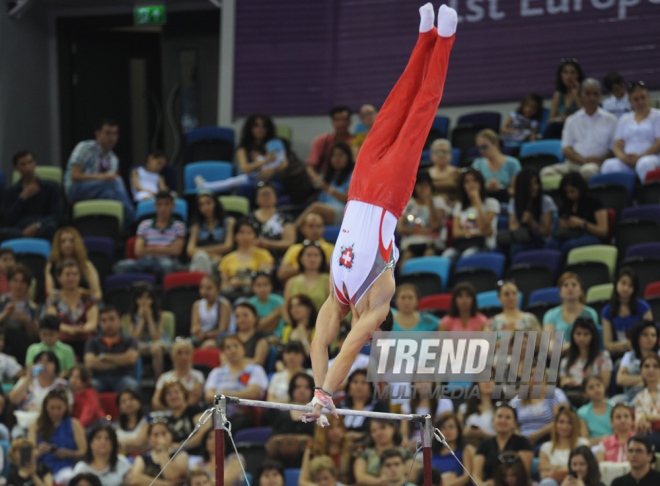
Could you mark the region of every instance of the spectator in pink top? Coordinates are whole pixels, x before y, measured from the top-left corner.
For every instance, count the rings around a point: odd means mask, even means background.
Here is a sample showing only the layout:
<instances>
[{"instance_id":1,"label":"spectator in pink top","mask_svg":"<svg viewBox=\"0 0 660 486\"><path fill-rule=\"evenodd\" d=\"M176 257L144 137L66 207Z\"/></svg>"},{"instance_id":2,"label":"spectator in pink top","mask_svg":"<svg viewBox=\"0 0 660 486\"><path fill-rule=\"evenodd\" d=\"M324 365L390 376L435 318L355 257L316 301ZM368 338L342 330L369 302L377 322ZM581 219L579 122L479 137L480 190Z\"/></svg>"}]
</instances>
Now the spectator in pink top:
<instances>
[{"instance_id":1,"label":"spectator in pink top","mask_svg":"<svg viewBox=\"0 0 660 486\"><path fill-rule=\"evenodd\" d=\"M611 424L614 432L612 436L608 437L602 441L598 446L597 458L599 462L606 461L619 463L628 461L627 454L627 443L630 438L635 435L634 426L633 413L630 407L625 404L618 404L613 407L611 414Z\"/></svg>"},{"instance_id":2,"label":"spectator in pink top","mask_svg":"<svg viewBox=\"0 0 660 486\"><path fill-rule=\"evenodd\" d=\"M444 316L440 323L439 331L485 331L488 318L477 310L476 292L473 286L466 282L456 284L452 293L452 298L448 315Z\"/></svg>"},{"instance_id":3,"label":"spectator in pink top","mask_svg":"<svg viewBox=\"0 0 660 486\"><path fill-rule=\"evenodd\" d=\"M351 122L351 109L345 106L336 106L331 110L330 115L332 122L333 132L328 133L317 136L313 141L307 161L308 168L311 168L317 174L321 174L326 171L334 143L339 142L350 144L353 137L349 130Z\"/></svg>"}]
</instances>

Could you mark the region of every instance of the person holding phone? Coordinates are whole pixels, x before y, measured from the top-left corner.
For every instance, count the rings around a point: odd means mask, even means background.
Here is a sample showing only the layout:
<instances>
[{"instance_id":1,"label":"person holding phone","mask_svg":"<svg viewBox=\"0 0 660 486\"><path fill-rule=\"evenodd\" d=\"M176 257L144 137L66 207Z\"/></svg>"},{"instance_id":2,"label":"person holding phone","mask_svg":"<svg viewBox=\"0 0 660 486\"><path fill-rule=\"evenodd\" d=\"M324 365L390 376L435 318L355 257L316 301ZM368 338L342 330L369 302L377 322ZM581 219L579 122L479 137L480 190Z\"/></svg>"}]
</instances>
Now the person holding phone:
<instances>
[{"instance_id":1,"label":"person holding phone","mask_svg":"<svg viewBox=\"0 0 660 486\"><path fill-rule=\"evenodd\" d=\"M581 445L572 450L569 457L568 468L568 474L560 486L604 486L601 480L601 475L598 463L589 446Z\"/></svg>"},{"instance_id":2,"label":"person holding phone","mask_svg":"<svg viewBox=\"0 0 660 486\"><path fill-rule=\"evenodd\" d=\"M52 473L46 468L42 467L38 467L35 459L36 451L34 442L26 437L21 437L12 441L8 456L11 463L9 473L7 479L7 484L14 486L52 486L53 482Z\"/></svg>"}]
</instances>

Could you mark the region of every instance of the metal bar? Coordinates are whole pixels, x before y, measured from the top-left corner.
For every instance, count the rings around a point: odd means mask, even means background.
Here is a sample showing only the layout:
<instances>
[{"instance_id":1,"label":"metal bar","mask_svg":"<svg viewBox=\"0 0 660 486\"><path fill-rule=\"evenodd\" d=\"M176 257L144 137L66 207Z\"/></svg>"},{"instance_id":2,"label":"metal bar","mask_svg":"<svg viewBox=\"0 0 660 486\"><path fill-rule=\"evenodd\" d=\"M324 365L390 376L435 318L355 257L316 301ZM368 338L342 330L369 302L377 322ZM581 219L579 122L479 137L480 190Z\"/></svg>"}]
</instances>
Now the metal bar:
<instances>
[{"instance_id":1,"label":"metal bar","mask_svg":"<svg viewBox=\"0 0 660 486\"><path fill-rule=\"evenodd\" d=\"M224 434L225 430L224 423L225 410L226 406L226 401L223 396L219 401L216 401L217 407L214 408L213 413L213 419L215 439L215 454L216 458L215 477L215 482L216 486L224 486L224 445Z\"/></svg>"},{"instance_id":2,"label":"metal bar","mask_svg":"<svg viewBox=\"0 0 660 486\"><path fill-rule=\"evenodd\" d=\"M226 403L238 404L243 406L291 411L292 410L311 413L314 407L283 403L279 403L255 400L235 398L237 397L215 396L216 404L220 398L226 398ZM337 415L354 416L359 416L369 418L408 421L425 423L425 415L407 414L400 414L366 411L359 411L347 409L336 409ZM328 414L332 412L324 408L322 412Z\"/></svg>"},{"instance_id":3,"label":"metal bar","mask_svg":"<svg viewBox=\"0 0 660 486\"><path fill-rule=\"evenodd\" d=\"M424 482L423 486L432 486L432 453L433 427L431 415L426 415L424 422L422 425L422 435L423 469Z\"/></svg>"}]
</instances>

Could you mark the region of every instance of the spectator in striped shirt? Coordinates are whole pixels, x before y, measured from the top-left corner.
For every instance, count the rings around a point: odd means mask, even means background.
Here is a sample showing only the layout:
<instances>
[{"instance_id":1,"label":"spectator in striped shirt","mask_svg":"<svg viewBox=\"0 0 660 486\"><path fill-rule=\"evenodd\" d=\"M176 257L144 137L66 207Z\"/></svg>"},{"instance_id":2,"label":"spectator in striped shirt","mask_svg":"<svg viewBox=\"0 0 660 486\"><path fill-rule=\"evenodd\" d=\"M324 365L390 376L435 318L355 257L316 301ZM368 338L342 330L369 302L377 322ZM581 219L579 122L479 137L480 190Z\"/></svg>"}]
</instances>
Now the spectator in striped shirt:
<instances>
[{"instance_id":1,"label":"spectator in striped shirt","mask_svg":"<svg viewBox=\"0 0 660 486\"><path fill-rule=\"evenodd\" d=\"M155 218L145 220L140 223L137 230L137 240L135 246L135 253L138 260L122 260L115 265L114 273L129 273L133 272L154 273L161 281L163 276L177 269L178 265L178 259L184 248L184 243L186 228L182 222L172 218L172 213L175 207L173 197L169 192L161 191L156 196L155 204L156 214Z\"/></svg>"}]
</instances>

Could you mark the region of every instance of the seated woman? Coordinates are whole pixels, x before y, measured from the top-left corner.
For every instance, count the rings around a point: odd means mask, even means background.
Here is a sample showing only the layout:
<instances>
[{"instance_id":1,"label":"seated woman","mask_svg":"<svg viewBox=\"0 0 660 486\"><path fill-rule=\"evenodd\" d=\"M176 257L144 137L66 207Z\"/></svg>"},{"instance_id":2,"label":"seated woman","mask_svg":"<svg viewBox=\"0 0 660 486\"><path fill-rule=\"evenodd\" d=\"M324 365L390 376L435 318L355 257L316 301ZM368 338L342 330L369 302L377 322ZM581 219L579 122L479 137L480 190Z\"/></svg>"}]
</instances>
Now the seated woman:
<instances>
[{"instance_id":1,"label":"seated woman","mask_svg":"<svg viewBox=\"0 0 660 486\"><path fill-rule=\"evenodd\" d=\"M574 406L578 407L584 404L584 396L581 387L586 378L591 375L599 376L605 384L610 382L613 366L608 350L600 350L599 334L597 328L592 319L579 316L575 321L570 334L569 349L566 357L561 360L559 373L560 379L560 386Z\"/></svg>"},{"instance_id":2,"label":"seated woman","mask_svg":"<svg viewBox=\"0 0 660 486\"><path fill-rule=\"evenodd\" d=\"M110 423L99 423L90 432L88 438L89 441L87 451L84 458L76 464L73 470L74 475L82 473L89 473L93 474L99 478L104 486L122 486L126 484L130 470L131 464L125 456L118 454L118 443L116 434Z\"/></svg>"},{"instance_id":3,"label":"seated woman","mask_svg":"<svg viewBox=\"0 0 660 486\"><path fill-rule=\"evenodd\" d=\"M249 361L264 368L268 354L268 344L263 334L257 331L259 319L255 308L250 304L246 302L241 302L235 306L234 311L237 329L236 336L240 339L243 344L244 350L244 357ZM222 355L222 362L225 363L225 357Z\"/></svg>"},{"instance_id":4,"label":"seated woman","mask_svg":"<svg viewBox=\"0 0 660 486\"><path fill-rule=\"evenodd\" d=\"M500 140L498 134L491 129L485 129L476 134L476 145L479 150L480 156L472 162L472 167L482 172L485 182L485 187L487 195L495 198L502 202L508 201L515 185L516 177L521 170L520 162L516 158L503 154L500 150Z\"/></svg>"},{"instance_id":5,"label":"seated woman","mask_svg":"<svg viewBox=\"0 0 660 486\"><path fill-rule=\"evenodd\" d=\"M38 467L36 463L35 458L37 453L34 442L26 437L20 437L13 440L7 456L10 462L10 466L7 478L7 484L14 486L53 486L53 481L52 472L46 467ZM26 449L30 451L29 453L30 461L25 461L22 456L25 453L21 452Z\"/></svg>"},{"instance_id":6,"label":"seated woman","mask_svg":"<svg viewBox=\"0 0 660 486\"><path fill-rule=\"evenodd\" d=\"M536 375L537 365L534 363L531 370L529 386L535 386L542 385L542 391L540 396L545 398L522 398L516 397L511 401L511 405L516 408L520 431L533 445L537 445L549 439L553 422L560 409L569 405L568 400L562 390L556 387L552 398L547 399L545 393L547 382L545 374L541 383L536 382Z\"/></svg>"},{"instance_id":7,"label":"seated woman","mask_svg":"<svg viewBox=\"0 0 660 486\"><path fill-rule=\"evenodd\" d=\"M516 110L510 112L501 129L501 137L504 143L509 142L518 143L537 140L538 136L539 126L543 116L543 99L541 95L534 93L529 93L524 97Z\"/></svg>"},{"instance_id":8,"label":"seated woman","mask_svg":"<svg viewBox=\"0 0 660 486\"><path fill-rule=\"evenodd\" d=\"M265 425L272 427L272 434L275 435L305 435L313 437L315 428L315 424L302 422L301 417L302 412L291 410L267 410L262 420ZM300 372L292 376L289 386L289 399L288 403L305 406L312 400L314 388L314 380L308 373ZM296 465L300 467L300 463Z\"/></svg>"},{"instance_id":9,"label":"seated woman","mask_svg":"<svg viewBox=\"0 0 660 486\"><path fill-rule=\"evenodd\" d=\"M389 407L387 403L373 398L374 394L374 384L366 381L367 373L366 369L355 369L348 378L348 383L346 389L346 395L339 408L344 408L361 411L389 412ZM369 423L363 416L344 416L344 423L348 432L348 435L351 440L357 440L362 439L369 430ZM401 439L400 432L399 439Z\"/></svg>"},{"instance_id":10,"label":"seated woman","mask_svg":"<svg viewBox=\"0 0 660 486\"><path fill-rule=\"evenodd\" d=\"M166 421L157 420L147 426L149 451L137 457L130 471L129 481L132 486L149 486L157 475L162 471L161 480L164 486L170 486L184 483L188 472L188 453L184 451L178 453L167 468L163 469L173 456L176 449L173 443L173 435Z\"/></svg>"},{"instance_id":11,"label":"seated woman","mask_svg":"<svg viewBox=\"0 0 660 486\"><path fill-rule=\"evenodd\" d=\"M494 474L500 461L498 457L507 452L517 452L523 464L527 475L531 475L533 452L532 446L527 438L516 433L518 425L516 409L505 403L501 403L495 409L493 417L493 424L495 431L495 436L485 440L479 445L474 455L472 473L477 484L484 485L489 481L493 482Z\"/></svg>"},{"instance_id":12,"label":"seated woman","mask_svg":"<svg viewBox=\"0 0 660 486\"><path fill-rule=\"evenodd\" d=\"M19 263L8 271L7 276L9 292L0 296L0 320L3 324L5 335L5 348L20 364L25 363L25 358L30 342L36 341L38 336L38 326L37 321L39 309L36 303L30 300L29 290L32 279L32 272L25 266Z\"/></svg>"},{"instance_id":13,"label":"seated woman","mask_svg":"<svg viewBox=\"0 0 660 486\"><path fill-rule=\"evenodd\" d=\"M540 330L540 326L535 316L528 312L521 311L519 307L519 291L517 285L512 281L505 281L499 286L498 293L498 298L502 306L502 312L494 316L491 322L491 329L498 332L498 336L501 331L536 331Z\"/></svg>"},{"instance_id":14,"label":"seated woman","mask_svg":"<svg viewBox=\"0 0 660 486\"><path fill-rule=\"evenodd\" d=\"M550 121L560 123L555 132L561 136L561 129L566 118L570 115L578 111L581 107L581 102L579 94L580 90L580 86L585 77L580 63L574 58L563 59L556 72L555 91L553 95L549 118ZM562 138L560 136L551 138Z\"/></svg>"},{"instance_id":15,"label":"seated woman","mask_svg":"<svg viewBox=\"0 0 660 486\"><path fill-rule=\"evenodd\" d=\"M201 348L218 348L217 340L220 335L227 332L235 332L235 321L233 318L231 304L228 299L220 295L221 289L221 282L215 277L208 275L202 278L199 288L201 299L195 302L192 307L191 314L191 326L190 331L197 346Z\"/></svg>"},{"instance_id":16,"label":"seated woman","mask_svg":"<svg viewBox=\"0 0 660 486\"><path fill-rule=\"evenodd\" d=\"M69 403L66 391L59 389L55 389L48 392L43 401L41 413L35 422L29 427L28 435L37 445L37 462L42 463L49 467L53 474L54 482L58 484L67 484L73 475L73 468L76 462L83 457L87 449L87 443L84 430L78 421L69 415Z\"/></svg>"},{"instance_id":17,"label":"seated woman","mask_svg":"<svg viewBox=\"0 0 660 486\"><path fill-rule=\"evenodd\" d=\"M598 461L619 462L628 462L627 453L627 444L629 439L635 435L633 412L631 408L625 404L616 404L612 409L610 417L613 433L614 434L602 440L598 446L597 453Z\"/></svg>"},{"instance_id":18,"label":"seated woman","mask_svg":"<svg viewBox=\"0 0 660 486\"><path fill-rule=\"evenodd\" d=\"M448 314L441 319L439 329L441 331L478 331L487 330L488 324L488 318L478 311L476 299L476 292L473 286L467 282L462 282L455 285L452 291L452 297L450 307Z\"/></svg>"},{"instance_id":19,"label":"seated woman","mask_svg":"<svg viewBox=\"0 0 660 486\"><path fill-rule=\"evenodd\" d=\"M445 398L437 398L423 394L404 401L401 406L401 413L406 414L430 415L434 423L442 415L448 412L453 412L453 404L452 400ZM414 447L417 442L421 440L421 429L418 423L413 423L406 421L402 421L400 428L401 434L403 438L403 444ZM411 383L410 387L418 386L420 390L434 390L437 384L436 382L415 382ZM412 396L412 391L407 395Z\"/></svg>"},{"instance_id":20,"label":"seated woman","mask_svg":"<svg viewBox=\"0 0 660 486\"><path fill-rule=\"evenodd\" d=\"M601 441L612 434L611 415L613 407L605 395L606 391L605 381L599 375L590 375L585 378L581 387L583 393L588 402L577 410L578 417L581 419L581 424L582 436L588 436L590 446L598 445Z\"/></svg>"},{"instance_id":21,"label":"seated woman","mask_svg":"<svg viewBox=\"0 0 660 486\"><path fill-rule=\"evenodd\" d=\"M496 198L487 197L484 177L480 170L472 168L461 173L459 184L459 201L454 207L452 214L453 247L449 248L441 255L455 262L460 256L467 256L492 249L496 246L497 230L497 216L500 212L500 205Z\"/></svg>"},{"instance_id":22,"label":"seated woman","mask_svg":"<svg viewBox=\"0 0 660 486\"><path fill-rule=\"evenodd\" d=\"M430 256L435 255L436 251L445 249L446 236L443 232L445 215L450 212L450 208L441 197L433 197L431 178L427 171L418 173L412 195L397 223L397 231L401 238L400 248L402 252L400 258L399 265L403 265L408 259L421 256Z\"/></svg>"},{"instance_id":23,"label":"seated woman","mask_svg":"<svg viewBox=\"0 0 660 486\"><path fill-rule=\"evenodd\" d=\"M194 369L192 360L193 350L192 343L186 339L176 339L171 348L170 354L173 365L173 369L160 375L156 383L155 390L152 399L152 406L153 410L159 410L163 409L161 398L163 386L168 382L173 381L179 381L184 385L187 390L188 396L188 404L193 405L198 404L202 401L204 381L205 381L204 375L201 371Z\"/></svg>"},{"instance_id":24,"label":"seated woman","mask_svg":"<svg viewBox=\"0 0 660 486\"><path fill-rule=\"evenodd\" d=\"M396 287L395 298L396 309L392 310L394 320L393 331L436 331L438 328L438 319L430 313L420 312L417 309L419 298L417 287L411 284L403 284Z\"/></svg>"},{"instance_id":25,"label":"seated woman","mask_svg":"<svg viewBox=\"0 0 660 486\"><path fill-rule=\"evenodd\" d=\"M47 295L61 286L58 278L59 274L59 270L65 260L72 260L76 262L80 273L80 286L88 290L93 298L98 300L102 300L102 293L99 275L96 269L92 263L87 257L87 253L80 233L74 227L64 227L57 231L53 239L50 256L45 268L45 286Z\"/></svg>"},{"instance_id":26,"label":"seated woman","mask_svg":"<svg viewBox=\"0 0 660 486\"><path fill-rule=\"evenodd\" d=\"M135 339L138 343L140 354L151 356L152 360L153 373L156 378L162 374L164 357L167 348L171 347L171 337L165 330L165 315L161 312L159 295L151 284L147 282L138 282L133 285L133 293L131 305L128 313L122 317L122 326L129 336Z\"/></svg>"},{"instance_id":27,"label":"seated woman","mask_svg":"<svg viewBox=\"0 0 660 486\"><path fill-rule=\"evenodd\" d=\"M645 389L638 394L635 401L635 428L638 434L648 435L656 448L660 448L660 357L655 354L650 354L641 359L641 372L645 385Z\"/></svg>"},{"instance_id":28,"label":"seated woman","mask_svg":"<svg viewBox=\"0 0 660 486\"><path fill-rule=\"evenodd\" d=\"M569 458L570 452L578 446L588 445L588 440L579 436L579 431L580 427L579 420L574 411L568 408L564 408L557 413L551 428L551 440L542 444L539 454L539 462L538 466L541 479L541 485L546 486L556 486L563 481L568 473Z\"/></svg>"},{"instance_id":29,"label":"seated woman","mask_svg":"<svg viewBox=\"0 0 660 486\"><path fill-rule=\"evenodd\" d=\"M509 225L511 240L511 253L515 254L521 251L543 248L551 234L554 214L558 210L551 196L543 193L538 173L530 169L524 169L518 174L515 184L515 193L508 203Z\"/></svg>"},{"instance_id":30,"label":"seated woman","mask_svg":"<svg viewBox=\"0 0 660 486\"><path fill-rule=\"evenodd\" d=\"M437 468L442 472L442 486L464 486L472 483L468 474L463 468L461 462L469 472L472 470L472 463L474 456L474 448L470 445L465 444L463 439L462 428L456 415L451 412L446 412L441 415L435 426L441 431L450 447L456 457L443 445L434 440L433 446L432 465Z\"/></svg>"},{"instance_id":31,"label":"seated woman","mask_svg":"<svg viewBox=\"0 0 660 486\"><path fill-rule=\"evenodd\" d=\"M518 453L513 451L502 453L498 458L500 462L496 467L490 482L493 486L532 486L536 485L530 480L530 474L527 470Z\"/></svg>"},{"instance_id":32,"label":"seated woman","mask_svg":"<svg viewBox=\"0 0 660 486\"><path fill-rule=\"evenodd\" d=\"M210 273L217 267L222 257L232 250L234 242L234 232L235 222L234 218L226 216L222 204L212 191L199 191L196 200L196 213L190 231L186 252L191 261L189 269L193 271L199 271Z\"/></svg>"},{"instance_id":33,"label":"seated woman","mask_svg":"<svg viewBox=\"0 0 660 486\"><path fill-rule=\"evenodd\" d=\"M560 250L562 255L562 262L565 262L568 254L572 249L585 246L601 244L602 240L609 236L607 211L601 202L590 194L586 181L578 172L570 172L563 176L560 185L561 204L559 206L559 220L558 225L559 229L548 242L545 247Z\"/></svg>"},{"instance_id":34,"label":"seated woman","mask_svg":"<svg viewBox=\"0 0 660 486\"><path fill-rule=\"evenodd\" d=\"M651 308L648 303L638 297L640 292L638 275L629 267L622 267L619 272L610 301L602 310L603 328L603 337L605 348L616 357L620 356L631 349L630 332L634 324L642 320L653 320Z\"/></svg>"},{"instance_id":35,"label":"seated woman","mask_svg":"<svg viewBox=\"0 0 660 486\"><path fill-rule=\"evenodd\" d=\"M98 307L95 300L89 292L80 286L80 273L78 263L73 260L64 260L58 270L58 280L63 288L51 291L45 304L47 314L57 316L61 322L59 339L70 344L80 359L83 354L85 342L97 331L98 321Z\"/></svg>"},{"instance_id":36,"label":"seated woman","mask_svg":"<svg viewBox=\"0 0 660 486\"><path fill-rule=\"evenodd\" d=\"M140 433L147 424L147 417L143 414L141 402L141 398L137 391L131 388L127 388L120 391L117 396L117 405L119 412L119 416L115 426L119 450L124 454L142 453L146 450L147 446L140 437Z\"/></svg>"},{"instance_id":37,"label":"seated woman","mask_svg":"<svg viewBox=\"0 0 660 486\"><path fill-rule=\"evenodd\" d=\"M299 266L301 273L289 279L286 283L284 291L284 299L285 321L288 317L285 312L288 308L288 302L294 295L304 294L308 296L314 304L315 310L318 312L328 296L329 288L328 282L329 280L328 267L325 254L320 247L319 242L315 241L304 245L298 257Z\"/></svg>"},{"instance_id":38,"label":"seated woman","mask_svg":"<svg viewBox=\"0 0 660 486\"><path fill-rule=\"evenodd\" d=\"M267 334L273 334L280 339L286 322L282 319L283 313L283 297L277 294L273 293L273 285L272 278L269 272L257 272L252 275L252 281L251 288L254 295L247 301L255 307L259 316L259 323L258 330Z\"/></svg>"},{"instance_id":39,"label":"seated woman","mask_svg":"<svg viewBox=\"0 0 660 486\"><path fill-rule=\"evenodd\" d=\"M470 395L470 398L459 406L457 417L458 417L463 433L464 440L472 445L477 446L484 440L491 438L495 435L495 429L493 423L493 416L495 408L495 403L492 398L492 393L494 385L494 372L489 382L479 382L473 385L478 387L479 395Z\"/></svg>"},{"instance_id":40,"label":"seated woman","mask_svg":"<svg viewBox=\"0 0 660 486\"><path fill-rule=\"evenodd\" d=\"M68 381L74 396L74 404L72 416L78 420L84 429L92 425L96 422L106 417L106 413L101 407L98 394L92 386L91 373L89 369L84 365L77 365L68 372Z\"/></svg>"},{"instance_id":41,"label":"seated woman","mask_svg":"<svg viewBox=\"0 0 660 486\"><path fill-rule=\"evenodd\" d=\"M302 372L311 374L311 370L305 370L303 366L306 356L303 344L299 341L294 341L290 340L283 346L282 353L282 362L284 369L273 374L269 381L267 396L267 401L274 402L287 403L290 399L289 390L292 377Z\"/></svg>"},{"instance_id":42,"label":"seated woman","mask_svg":"<svg viewBox=\"0 0 660 486\"><path fill-rule=\"evenodd\" d=\"M303 350L306 358L310 358L311 345L314 335L317 316L317 312L311 299L306 294L298 294L289 299L287 307L288 322L284 329L282 334L281 343L286 344L292 341L296 341L302 344Z\"/></svg>"},{"instance_id":43,"label":"seated woman","mask_svg":"<svg viewBox=\"0 0 660 486\"><path fill-rule=\"evenodd\" d=\"M215 395L223 394L245 399L261 399L268 387L268 378L263 368L245 357L245 346L240 338L234 334L224 337L221 343L221 351L227 362L226 365L213 369L209 375L205 384L205 402L209 404L213 403ZM227 409L227 416L232 422L232 431L253 426L250 420L240 407L230 404Z\"/></svg>"},{"instance_id":44,"label":"seated woman","mask_svg":"<svg viewBox=\"0 0 660 486\"><path fill-rule=\"evenodd\" d=\"M562 354L565 355L570 347L570 342L567 338L571 335L573 323L579 318L589 318L595 323L599 322L598 315L594 309L584 304L585 298L581 280L577 274L570 272L564 272L558 279L557 284L562 301L561 305L547 311L543 318L543 330L552 332L556 331L560 331L564 332L564 343L562 347ZM551 349L554 341L551 341ZM600 336L599 338L599 348L600 346Z\"/></svg>"},{"instance_id":45,"label":"seated woman","mask_svg":"<svg viewBox=\"0 0 660 486\"><path fill-rule=\"evenodd\" d=\"M257 187L256 198L257 209L248 217L248 221L254 225L257 230L257 239L255 244L260 248L270 251L272 255L279 260L290 246L295 243L296 234L294 225L290 222L288 216L282 213L277 210L277 194L274 185L271 183L260 182Z\"/></svg>"},{"instance_id":46,"label":"seated woman","mask_svg":"<svg viewBox=\"0 0 660 486\"><path fill-rule=\"evenodd\" d=\"M658 331L655 322L651 320L643 320L632 326L630 343L631 342L632 350L625 353L619 365L616 381L618 386L623 387L624 393L613 398L614 403L626 403L633 406L636 395L644 389L644 384L641 374L641 359L650 354L660 354L660 346L658 338Z\"/></svg>"},{"instance_id":47,"label":"seated woman","mask_svg":"<svg viewBox=\"0 0 660 486\"><path fill-rule=\"evenodd\" d=\"M381 475L380 458L382 453L389 449L395 448L400 451L403 457L406 471L410 470L412 463L412 450L401 446L402 439L399 431L397 422L393 420L377 419L370 419L368 426L369 434L367 443L365 449L359 452L353 466L353 472L356 483L360 485L373 486L381 485Z\"/></svg>"},{"instance_id":48,"label":"seated woman","mask_svg":"<svg viewBox=\"0 0 660 486\"><path fill-rule=\"evenodd\" d=\"M630 85L628 97L634 112L624 114L619 120L614 137L613 153L615 157L604 161L601 169L601 173L618 172L635 172L643 183L648 172L660 167L660 110L651 107L648 89L643 82L637 82Z\"/></svg>"},{"instance_id":49,"label":"seated woman","mask_svg":"<svg viewBox=\"0 0 660 486\"><path fill-rule=\"evenodd\" d=\"M274 263L273 257L268 250L256 246L257 236L257 228L247 220L237 223L235 237L237 246L235 251L231 252L223 258L218 268L222 278L222 291L235 298L248 293L251 282L250 276L252 272L263 271L270 271Z\"/></svg>"},{"instance_id":50,"label":"seated woman","mask_svg":"<svg viewBox=\"0 0 660 486\"><path fill-rule=\"evenodd\" d=\"M328 415L329 426L324 428L316 427L314 431L314 440L310 442L304 453L299 480L299 486L311 486L315 484L310 473L310 465L312 458L321 457L329 457L337 471L336 478L344 484L350 484L351 467L350 466L352 461L351 452L351 442L348 437L342 417L336 418L332 415Z\"/></svg>"},{"instance_id":51,"label":"seated woman","mask_svg":"<svg viewBox=\"0 0 660 486\"><path fill-rule=\"evenodd\" d=\"M442 198L447 205L451 206L454 202L459 200L459 181L461 172L458 168L451 165L452 157L452 149L451 142L446 139L435 139L430 146L431 160L433 163L428 172L432 182L434 194Z\"/></svg>"},{"instance_id":52,"label":"seated woman","mask_svg":"<svg viewBox=\"0 0 660 486\"><path fill-rule=\"evenodd\" d=\"M313 484L321 484L325 486L340 486L344 483L338 482L338 474L331 458L327 456L320 456L311 460L309 468L309 474Z\"/></svg>"},{"instance_id":53,"label":"seated woman","mask_svg":"<svg viewBox=\"0 0 660 486\"><path fill-rule=\"evenodd\" d=\"M600 467L590 447L584 446L578 446L571 451L568 463L568 469L569 473L562 483L562 486L605 486L601 479Z\"/></svg>"},{"instance_id":54,"label":"seated woman","mask_svg":"<svg viewBox=\"0 0 660 486\"><path fill-rule=\"evenodd\" d=\"M345 208L348 198L348 190L351 180L355 163L349 146L342 142L336 142L331 149L328 167L325 173L321 177L312 169L308 167L307 172L315 187L319 188L321 192L318 197L318 201L313 203L304 210L295 222L295 227L300 227L309 213L314 213L322 217L325 225L330 226L341 226Z\"/></svg>"}]
</instances>

